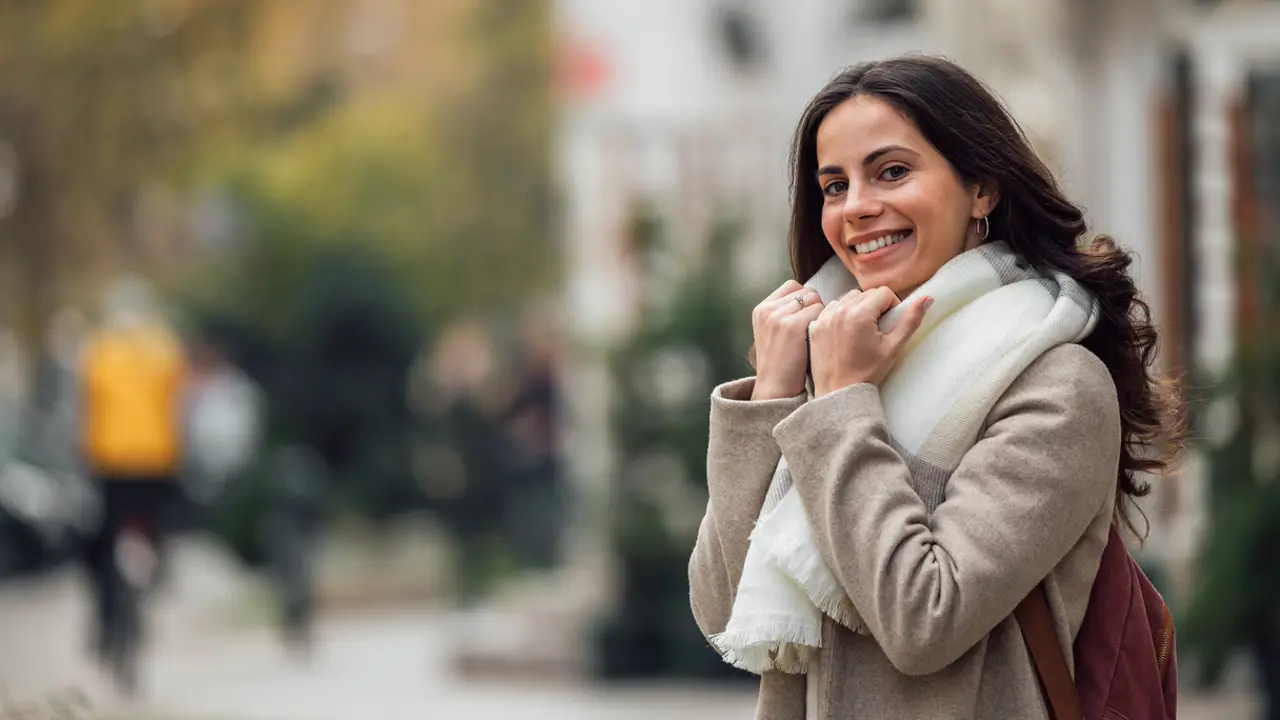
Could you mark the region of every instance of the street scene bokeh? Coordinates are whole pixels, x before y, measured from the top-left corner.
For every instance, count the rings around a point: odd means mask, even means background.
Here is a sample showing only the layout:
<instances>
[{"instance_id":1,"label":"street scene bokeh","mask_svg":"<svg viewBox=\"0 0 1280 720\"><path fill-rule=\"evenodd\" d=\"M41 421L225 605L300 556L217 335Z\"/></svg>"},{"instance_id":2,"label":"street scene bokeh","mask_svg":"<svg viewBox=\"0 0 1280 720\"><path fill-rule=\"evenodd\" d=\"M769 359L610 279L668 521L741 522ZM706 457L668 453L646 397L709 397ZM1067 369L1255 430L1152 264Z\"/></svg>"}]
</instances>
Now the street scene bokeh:
<instances>
[{"instance_id":1,"label":"street scene bokeh","mask_svg":"<svg viewBox=\"0 0 1280 720\"><path fill-rule=\"evenodd\" d=\"M1142 508L1148 535L1131 549L1175 613L1184 718L1280 718L1280 345L1280 54L1280 3L1273 0L800 0L0 0L0 596L0 717L200 720L536 718L714 720L754 716L756 679L722 662L691 618L687 564L704 508L709 391L719 382L749 375L750 308L787 277L788 150L803 105L842 66L903 53L945 54L978 75L1003 99L1091 225L1137 253L1136 276L1161 331L1160 369L1184 383L1194 442L1175 474L1153 478Z\"/></svg>"}]
</instances>

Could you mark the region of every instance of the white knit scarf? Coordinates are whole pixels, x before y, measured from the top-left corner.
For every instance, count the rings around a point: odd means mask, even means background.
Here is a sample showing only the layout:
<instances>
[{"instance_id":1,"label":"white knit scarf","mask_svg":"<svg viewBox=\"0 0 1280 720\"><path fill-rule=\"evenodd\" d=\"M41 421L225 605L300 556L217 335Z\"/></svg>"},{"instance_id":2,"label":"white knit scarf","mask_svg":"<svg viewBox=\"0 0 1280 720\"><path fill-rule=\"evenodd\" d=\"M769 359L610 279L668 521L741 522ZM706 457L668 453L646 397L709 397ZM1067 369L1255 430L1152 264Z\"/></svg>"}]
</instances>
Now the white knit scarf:
<instances>
[{"instance_id":1,"label":"white knit scarf","mask_svg":"<svg viewBox=\"0 0 1280 720\"><path fill-rule=\"evenodd\" d=\"M931 514L943 500L949 477L974 442L991 407L1022 371L1051 347L1083 340L1096 324L1096 300L1070 277L1058 272L1046 277L1027 266L1004 242L991 242L956 256L879 322L883 332L892 329L915 299L929 295L936 299L897 365L879 389L891 441L911 471L911 483ZM777 467L755 526L728 626L711 641L728 663L751 672L805 673L821 644L822 614L854 631L865 632L856 609L822 558L784 457ZM834 256L808 283L828 303L856 286L851 275Z\"/></svg>"}]
</instances>

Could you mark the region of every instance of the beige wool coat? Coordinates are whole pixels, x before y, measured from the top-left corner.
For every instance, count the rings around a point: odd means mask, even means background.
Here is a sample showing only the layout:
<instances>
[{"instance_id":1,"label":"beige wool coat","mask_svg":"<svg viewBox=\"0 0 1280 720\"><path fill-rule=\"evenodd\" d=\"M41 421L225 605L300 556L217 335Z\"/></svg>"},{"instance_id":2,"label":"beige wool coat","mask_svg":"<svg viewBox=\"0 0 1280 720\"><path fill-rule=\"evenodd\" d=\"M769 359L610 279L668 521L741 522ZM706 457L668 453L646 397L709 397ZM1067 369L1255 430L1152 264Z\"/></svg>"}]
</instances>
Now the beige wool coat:
<instances>
[{"instance_id":1,"label":"beige wool coat","mask_svg":"<svg viewBox=\"0 0 1280 720\"><path fill-rule=\"evenodd\" d=\"M818 700L808 715L822 720L903 719L938 720L1035 720L1048 717L1031 660L1012 613L1021 599L1043 579L1059 639L1069 660L1112 521L1121 436L1117 393L1107 369L1094 354L1075 344L1051 349L1027 368L990 410L978 439L949 479L942 504L930 515L913 486L909 468L891 447L877 387L862 383L807 402L804 397L751 402L752 377L719 386L712 394L708 467L709 500L689 566L691 604L696 621L707 637L722 631L729 618L751 533L779 457L785 454L822 554L864 620L870 634L854 634L826 618L814 692L806 693L806 677L769 673L761 679L757 715L760 720L806 720L806 694Z\"/></svg>"}]
</instances>

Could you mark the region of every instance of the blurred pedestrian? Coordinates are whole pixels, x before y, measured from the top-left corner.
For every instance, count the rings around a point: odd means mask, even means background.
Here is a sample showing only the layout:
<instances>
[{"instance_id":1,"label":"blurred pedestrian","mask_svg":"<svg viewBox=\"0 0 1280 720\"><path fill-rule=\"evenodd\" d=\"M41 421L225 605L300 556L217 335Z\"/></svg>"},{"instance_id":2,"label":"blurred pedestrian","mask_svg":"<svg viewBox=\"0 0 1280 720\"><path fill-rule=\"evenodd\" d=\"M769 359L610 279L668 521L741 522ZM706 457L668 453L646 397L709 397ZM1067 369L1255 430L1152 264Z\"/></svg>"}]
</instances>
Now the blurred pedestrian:
<instances>
[{"instance_id":1,"label":"blurred pedestrian","mask_svg":"<svg viewBox=\"0 0 1280 720\"><path fill-rule=\"evenodd\" d=\"M102 324L87 337L79 362L80 395L80 446L87 471L97 484L103 508L98 534L87 544L86 559L95 591L95 621L93 647L104 653L115 614L113 587L118 580L113 559L116 541L126 524L146 534L159 562L163 562L166 514L178 497L178 474L182 461L181 403L187 368L180 343L163 319L147 284L131 277L113 284L106 297Z\"/></svg>"},{"instance_id":2,"label":"blurred pedestrian","mask_svg":"<svg viewBox=\"0 0 1280 720\"><path fill-rule=\"evenodd\" d=\"M325 493L328 484L325 462L318 452L304 445L288 445L274 449L269 455L265 464L269 488L269 500L265 526L264 544L270 561L270 568L282 602L282 632L285 643L301 659L309 658L312 648L312 623L314 611L314 557L323 517Z\"/></svg>"},{"instance_id":3,"label":"blurred pedestrian","mask_svg":"<svg viewBox=\"0 0 1280 720\"><path fill-rule=\"evenodd\" d=\"M186 457L184 472L184 488L199 516L203 515L223 498L230 488L245 478L260 451L265 417L265 398L261 387L230 359L222 346L212 337L197 337L189 344L190 376L184 401Z\"/></svg>"},{"instance_id":4,"label":"blurred pedestrian","mask_svg":"<svg viewBox=\"0 0 1280 720\"><path fill-rule=\"evenodd\" d=\"M510 440L509 462L510 490L504 499L509 541L518 564L523 567L544 569L554 566L559 560L566 501L561 472L561 459L558 426L558 379L560 348L557 334L547 321L532 317L523 327L521 359L517 368L512 398L502 419Z\"/></svg>"},{"instance_id":5,"label":"blurred pedestrian","mask_svg":"<svg viewBox=\"0 0 1280 720\"><path fill-rule=\"evenodd\" d=\"M80 470L80 459L76 450L78 434L77 360L87 327L84 318L73 309L63 308L53 315L35 376L34 390L31 400L31 413L25 438L25 454L39 466L61 473L74 473Z\"/></svg>"},{"instance_id":6,"label":"blurred pedestrian","mask_svg":"<svg viewBox=\"0 0 1280 720\"><path fill-rule=\"evenodd\" d=\"M510 486L510 441L503 423L503 395L499 389L492 342L483 327L477 324L461 324L452 328L442 337L434 359L433 378L444 440L456 462L429 471L446 471L451 475L449 499L441 503L441 512L457 549L455 578L460 602L471 606L485 593L501 554L506 551L503 541L505 526L504 502Z\"/></svg>"},{"instance_id":7,"label":"blurred pedestrian","mask_svg":"<svg viewBox=\"0 0 1280 720\"><path fill-rule=\"evenodd\" d=\"M1091 592L1105 558L1128 558L1112 525L1129 517L1131 498L1144 494L1137 472L1161 470L1182 436L1148 364L1157 336L1127 268L1132 258L1107 237L1083 248L1084 214L1067 199L1003 107L976 79L946 60L912 56L859 65L837 75L807 106L796 134L791 249L796 276L759 304L753 314L755 377L722 384L712 394L707 469L710 498L689 567L692 610L703 633L731 664L761 674L759 718L1049 718L1039 674L1045 651L1055 656L1066 686L1045 682L1051 698L1077 692L1068 671L1081 621L1097 610L1128 623L1130 607L1090 605ZM1145 656L1148 685L1127 688L1165 716L1173 630L1167 623L1150 642L1123 647ZM1038 629L1013 617L1022 604L1040 607ZM1145 612L1132 626L1151 631ZM1075 674L1101 671L1076 663Z\"/></svg>"}]
</instances>

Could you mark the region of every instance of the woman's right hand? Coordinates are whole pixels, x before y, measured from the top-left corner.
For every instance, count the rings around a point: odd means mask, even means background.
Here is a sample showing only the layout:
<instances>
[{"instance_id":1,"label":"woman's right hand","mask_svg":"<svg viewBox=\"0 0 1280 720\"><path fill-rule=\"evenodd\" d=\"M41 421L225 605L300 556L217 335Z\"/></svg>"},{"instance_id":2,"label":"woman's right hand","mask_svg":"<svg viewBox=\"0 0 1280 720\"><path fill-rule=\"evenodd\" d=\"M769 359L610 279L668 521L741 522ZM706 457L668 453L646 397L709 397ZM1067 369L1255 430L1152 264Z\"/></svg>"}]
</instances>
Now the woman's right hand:
<instances>
[{"instance_id":1,"label":"woman's right hand","mask_svg":"<svg viewBox=\"0 0 1280 720\"><path fill-rule=\"evenodd\" d=\"M788 280L753 309L752 319L756 356L756 379L751 400L763 400L795 397L804 391L808 362L807 329L810 323L817 319L824 306L817 292L793 280Z\"/></svg>"}]
</instances>

